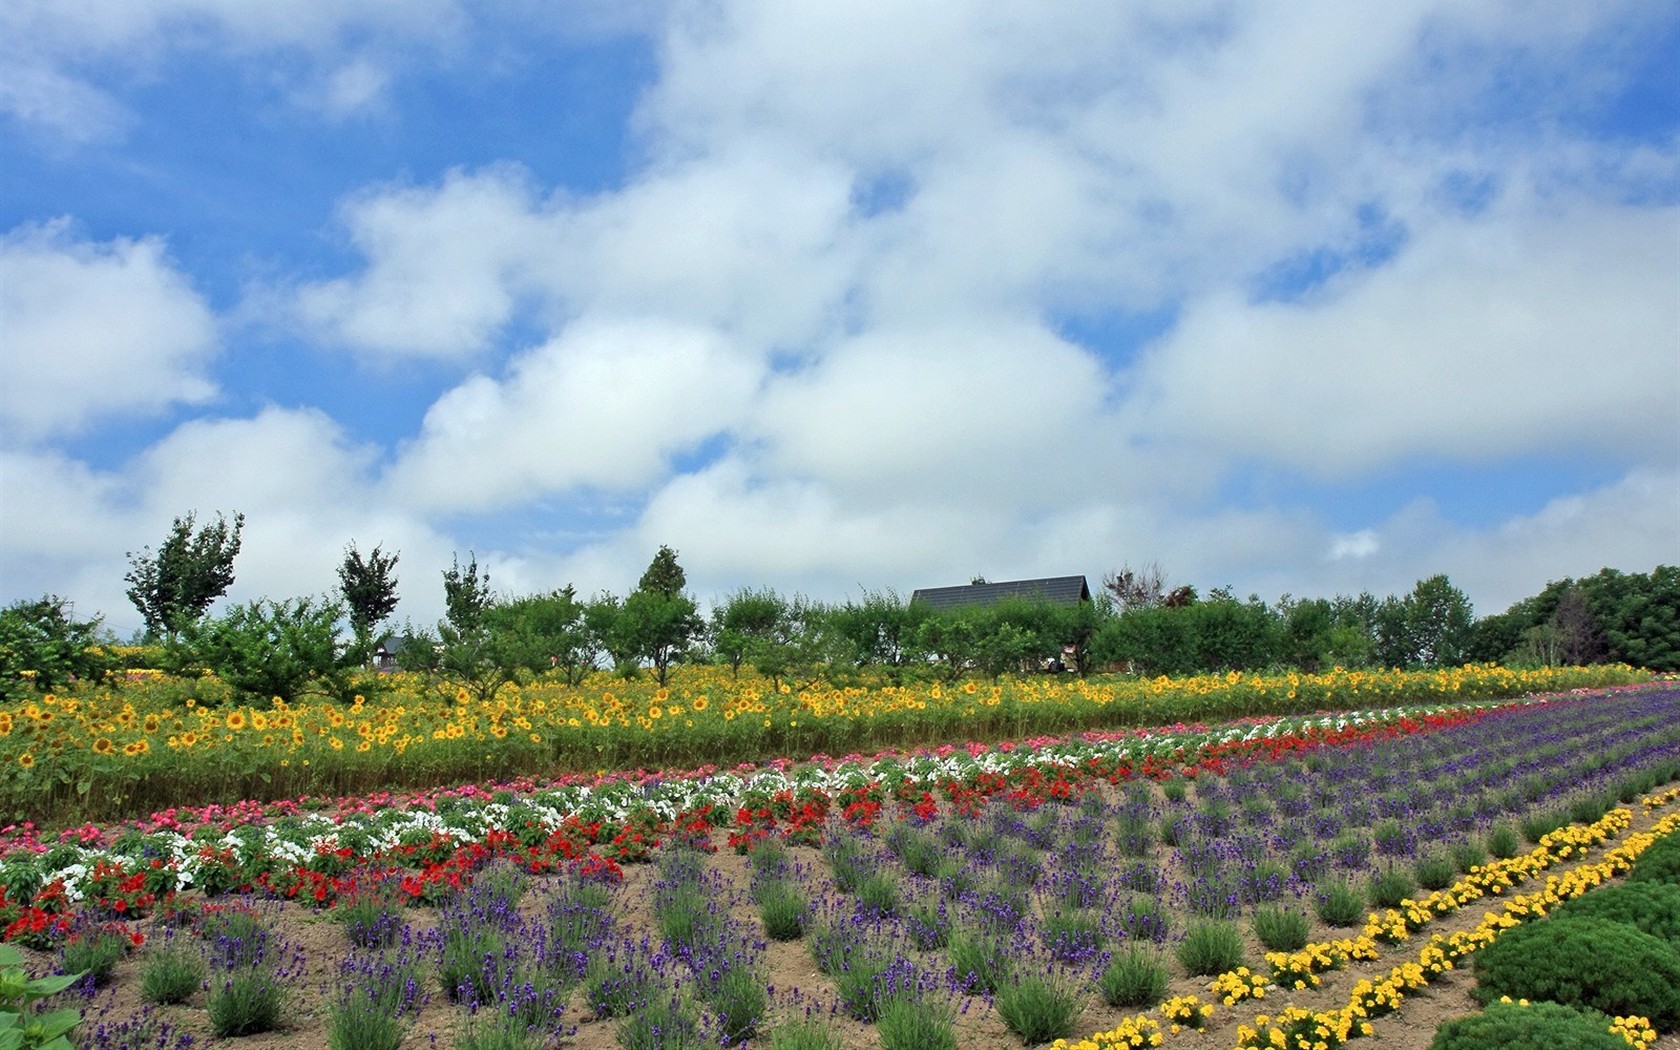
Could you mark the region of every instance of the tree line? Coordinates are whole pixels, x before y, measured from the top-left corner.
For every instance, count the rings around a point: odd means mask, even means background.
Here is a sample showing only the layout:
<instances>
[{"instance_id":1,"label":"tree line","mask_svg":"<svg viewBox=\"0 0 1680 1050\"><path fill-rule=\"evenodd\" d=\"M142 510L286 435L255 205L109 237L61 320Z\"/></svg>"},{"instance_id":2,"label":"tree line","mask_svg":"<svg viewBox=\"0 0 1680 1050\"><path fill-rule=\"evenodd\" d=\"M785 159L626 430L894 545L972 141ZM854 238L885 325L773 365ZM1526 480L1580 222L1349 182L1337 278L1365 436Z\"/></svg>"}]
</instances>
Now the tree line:
<instances>
[{"instance_id":1,"label":"tree line","mask_svg":"<svg viewBox=\"0 0 1680 1050\"><path fill-rule=\"evenodd\" d=\"M1605 569L1592 577L1556 581L1502 613L1476 619L1467 597L1442 574L1419 581L1407 595L1263 600L1218 587L1203 596L1189 585L1170 587L1158 566L1107 574L1095 601L1066 604L1022 600L934 609L883 590L833 604L763 588L740 588L700 614L675 551L662 545L631 592L580 597L572 586L530 595L498 595L473 554L442 572L446 617L432 626L388 622L398 603L397 553L346 547L334 595L238 603L211 617L208 608L231 587L244 516L199 525L192 513L176 520L159 548L130 553L129 597L144 619L149 658L178 674L213 672L243 694L290 699L306 691L345 696L355 690L381 641L401 667L486 697L512 681L547 675L574 684L603 667L626 676L650 673L663 685L676 663L702 661L791 683L956 679L1047 670L1115 670L1148 676L1273 669L1440 667L1476 662L1534 665L1624 662L1661 671L1680 670L1680 567L1659 566L1648 575ZM0 697L99 676L113 661L98 620L77 620L66 602L51 595L0 609Z\"/></svg>"}]
</instances>

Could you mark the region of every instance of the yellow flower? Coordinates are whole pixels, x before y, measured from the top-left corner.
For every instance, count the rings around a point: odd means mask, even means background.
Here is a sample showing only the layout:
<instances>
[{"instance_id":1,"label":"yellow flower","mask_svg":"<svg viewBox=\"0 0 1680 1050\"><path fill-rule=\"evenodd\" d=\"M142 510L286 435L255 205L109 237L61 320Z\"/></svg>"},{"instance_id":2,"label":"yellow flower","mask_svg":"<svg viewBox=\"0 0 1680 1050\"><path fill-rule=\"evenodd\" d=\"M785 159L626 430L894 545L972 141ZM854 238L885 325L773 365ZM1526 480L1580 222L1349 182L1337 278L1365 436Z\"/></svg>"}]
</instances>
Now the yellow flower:
<instances>
[{"instance_id":1,"label":"yellow flower","mask_svg":"<svg viewBox=\"0 0 1680 1050\"><path fill-rule=\"evenodd\" d=\"M246 724L246 720L244 715L241 711L235 710L227 714L225 722L226 727L230 730L237 731L244 729Z\"/></svg>"},{"instance_id":2,"label":"yellow flower","mask_svg":"<svg viewBox=\"0 0 1680 1050\"><path fill-rule=\"evenodd\" d=\"M107 737L100 737L93 742L92 749L95 753L103 755L110 754L113 750L113 742Z\"/></svg>"},{"instance_id":3,"label":"yellow flower","mask_svg":"<svg viewBox=\"0 0 1680 1050\"><path fill-rule=\"evenodd\" d=\"M696 712L702 712L706 710L709 705L708 699L705 695L701 695L693 700L691 704L692 709Z\"/></svg>"},{"instance_id":4,"label":"yellow flower","mask_svg":"<svg viewBox=\"0 0 1680 1050\"><path fill-rule=\"evenodd\" d=\"M31 768L35 763L35 759L32 754L27 752L19 756L18 760L18 764L24 768Z\"/></svg>"}]
</instances>

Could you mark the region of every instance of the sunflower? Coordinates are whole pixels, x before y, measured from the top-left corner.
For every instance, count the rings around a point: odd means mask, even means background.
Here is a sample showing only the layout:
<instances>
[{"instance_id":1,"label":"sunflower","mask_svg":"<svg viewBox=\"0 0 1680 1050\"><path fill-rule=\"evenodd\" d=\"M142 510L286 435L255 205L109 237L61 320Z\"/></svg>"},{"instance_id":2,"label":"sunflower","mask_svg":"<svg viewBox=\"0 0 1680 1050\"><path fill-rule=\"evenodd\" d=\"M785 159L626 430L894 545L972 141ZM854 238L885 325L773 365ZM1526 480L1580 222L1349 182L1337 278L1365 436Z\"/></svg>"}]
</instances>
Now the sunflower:
<instances>
[{"instance_id":1,"label":"sunflower","mask_svg":"<svg viewBox=\"0 0 1680 1050\"><path fill-rule=\"evenodd\" d=\"M17 760L19 765L26 769L34 766L35 760L34 756L30 753L25 752Z\"/></svg>"},{"instance_id":2,"label":"sunflower","mask_svg":"<svg viewBox=\"0 0 1680 1050\"><path fill-rule=\"evenodd\" d=\"M241 711L235 710L227 714L225 722L227 729L234 731L239 731L244 729L247 723L245 716Z\"/></svg>"},{"instance_id":3,"label":"sunflower","mask_svg":"<svg viewBox=\"0 0 1680 1050\"><path fill-rule=\"evenodd\" d=\"M93 742L92 749L96 754L105 755L111 754L114 746L111 740L107 737L100 737Z\"/></svg>"}]
</instances>

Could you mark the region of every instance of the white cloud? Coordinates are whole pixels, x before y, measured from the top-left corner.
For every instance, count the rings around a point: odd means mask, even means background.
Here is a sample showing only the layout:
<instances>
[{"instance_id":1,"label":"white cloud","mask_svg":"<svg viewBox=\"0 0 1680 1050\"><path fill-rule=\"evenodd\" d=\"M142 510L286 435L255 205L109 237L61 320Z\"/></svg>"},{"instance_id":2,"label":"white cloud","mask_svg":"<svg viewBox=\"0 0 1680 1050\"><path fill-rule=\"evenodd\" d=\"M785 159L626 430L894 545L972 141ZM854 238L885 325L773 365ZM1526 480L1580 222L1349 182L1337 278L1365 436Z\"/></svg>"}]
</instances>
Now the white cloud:
<instances>
[{"instance_id":1,"label":"white cloud","mask_svg":"<svg viewBox=\"0 0 1680 1050\"><path fill-rule=\"evenodd\" d=\"M329 342L339 342L389 362L408 357L454 360L468 359L484 351L513 314L519 294L518 278L541 252L545 221L533 211L532 195L521 174L509 168L477 173L451 172L437 190L403 189L364 193L343 206L343 219L353 242L373 261L363 275L304 286L297 295L301 318Z\"/></svg>"},{"instance_id":2,"label":"white cloud","mask_svg":"<svg viewBox=\"0 0 1680 1050\"><path fill-rule=\"evenodd\" d=\"M1676 458L1673 406L1680 393L1680 298L1674 294L1680 209L1606 207L1577 203L1564 207L1517 207L1474 218L1447 218L1421 230L1390 266L1344 275L1302 302L1249 303L1229 292L1196 303L1140 371L1138 406L1152 432L1198 444L1216 456L1269 461L1338 478L1419 456L1477 463L1571 448L1671 463Z\"/></svg>"},{"instance_id":3,"label":"white cloud","mask_svg":"<svg viewBox=\"0 0 1680 1050\"><path fill-rule=\"evenodd\" d=\"M111 471L97 471L60 454L0 450L0 534L0 575L8 599L52 592L74 598L79 616L103 612L109 625L125 637L140 627L140 618L125 597L128 553L158 545L175 517L194 511L200 524L240 512L248 519L228 601L328 594L336 588L336 571L346 544L354 539L365 553L375 545L402 553L398 571L404 605L398 612L427 622L441 615L442 593L437 572L447 564L451 543L419 516L382 498L372 473L376 450L350 443L340 427L318 411L269 409L247 419L206 419L181 425L137 459Z\"/></svg>"},{"instance_id":4,"label":"white cloud","mask_svg":"<svg viewBox=\"0 0 1680 1050\"><path fill-rule=\"evenodd\" d=\"M668 473L667 458L719 432L742 416L759 382L761 363L705 330L652 321L594 321L573 325L557 338L517 359L503 381L476 375L445 394L428 411L420 435L392 470L391 491L403 502L445 511L489 510L580 487L630 491L644 487Z\"/></svg>"},{"instance_id":5,"label":"white cloud","mask_svg":"<svg viewBox=\"0 0 1680 1050\"><path fill-rule=\"evenodd\" d=\"M1002 320L987 323L977 320L961 325L875 332L838 344L810 368L774 378L752 419L742 424L764 441L764 464L777 474L821 479L845 494L913 498L926 491L963 492L994 506L1042 502L1048 493L1112 460L1118 435L1103 411L1108 380L1093 357L1039 329Z\"/></svg>"},{"instance_id":6,"label":"white cloud","mask_svg":"<svg viewBox=\"0 0 1680 1050\"><path fill-rule=\"evenodd\" d=\"M64 223L18 228L0 239L0 330L6 346L0 358L0 417L9 433L27 438L74 433L103 418L150 415L176 404L204 402L215 390L203 372L217 345L216 319L187 279L170 264L160 239L118 240L102 244L75 240Z\"/></svg>"}]
</instances>

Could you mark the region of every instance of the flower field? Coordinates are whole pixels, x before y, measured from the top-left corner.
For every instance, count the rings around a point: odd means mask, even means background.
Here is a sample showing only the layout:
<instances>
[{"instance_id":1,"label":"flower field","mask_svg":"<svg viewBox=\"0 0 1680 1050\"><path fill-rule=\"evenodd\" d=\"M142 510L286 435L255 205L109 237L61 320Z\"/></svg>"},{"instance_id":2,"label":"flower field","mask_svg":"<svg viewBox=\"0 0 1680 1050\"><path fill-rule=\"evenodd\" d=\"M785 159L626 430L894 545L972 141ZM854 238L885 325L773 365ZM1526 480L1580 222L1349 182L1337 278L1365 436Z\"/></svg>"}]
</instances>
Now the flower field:
<instances>
[{"instance_id":1,"label":"flower field","mask_svg":"<svg viewBox=\"0 0 1680 1050\"><path fill-rule=\"evenodd\" d=\"M368 676L356 702L244 703L215 678L181 680L142 671L114 684L86 685L24 703L0 704L0 823L102 821L142 815L189 799L211 802L359 795L397 786L415 788L571 772L725 766L777 756L837 755L957 740L1000 741L1077 732L1432 703L1463 703L1643 681L1647 676L1621 666L1517 670L1475 665L1435 671L1331 671L1320 674L1238 674L1171 679L1006 678L1001 681L803 688L713 667L683 668L668 688L599 674L577 688L546 680L507 685L488 698L418 675Z\"/></svg>"},{"instance_id":2,"label":"flower field","mask_svg":"<svg viewBox=\"0 0 1680 1050\"><path fill-rule=\"evenodd\" d=\"M1455 966L1502 934L1617 875L1680 822L1680 689L1648 686L1506 702L1435 694L1430 704L1367 705L1338 714L1284 714L1147 729L1115 728L826 758L508 779L470 787L162 808L142 818L53 829L15 825L0 840L0 925L36 972L104 969L104 978L53 998L84 1010L79 1046L109 1048L241 1045L320 1047L874 1047L1007 1046L1332 1047L1376 1033L1390 1046L1415 1046L1417 1001L1453 984ZM99 718L61 696L53 719L67 736L138 722L123 746L163 734L163 745L111 761L212 757L225 748L311 759L355 750L320 744L316 711L197 706L149 729L142 690ZM754 700L690 682L665 694L634 692L610 732L658 734L665 720L771 721L834 718L821 705L861 702L771 691ZM526 689L495 719L469 699L450 722L478 735L518 711L540 736L589 717ZM978 688L917 699L961 709L1049 704ZM407 756L433 741L373 744L342 707L344 735ZM223 727L208 744L178 745L185 726L215 719ZM1636 1046L1651 1034L1641 1018L1619 1029ZM896 718L895 699L856 716ZM380 698L396 720L410 717L399 697ZM310 726L289 755L280 739ZM290 713L292 726L249 724Z\"/></svg>"}]
</instances>

